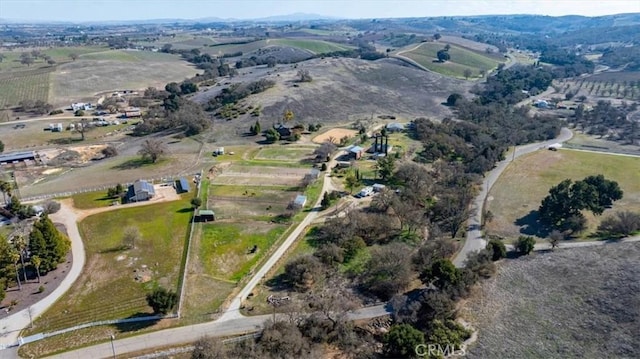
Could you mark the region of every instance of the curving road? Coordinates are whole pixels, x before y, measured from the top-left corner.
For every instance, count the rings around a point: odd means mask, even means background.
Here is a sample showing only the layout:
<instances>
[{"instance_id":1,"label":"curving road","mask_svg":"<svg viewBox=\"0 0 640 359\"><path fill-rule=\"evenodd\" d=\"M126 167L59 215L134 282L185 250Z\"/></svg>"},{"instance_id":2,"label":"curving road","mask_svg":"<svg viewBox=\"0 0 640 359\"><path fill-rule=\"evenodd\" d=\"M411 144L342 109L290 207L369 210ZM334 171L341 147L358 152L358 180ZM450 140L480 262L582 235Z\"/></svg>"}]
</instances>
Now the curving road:
<instances>
[{"instance_id":1,"label":"curving road","mask_svg":"<svg viewBox=\"0 0 640 359\"><path fill-rule=\"evenodd\" d=\"M71 241L72 258L72 265L68 274L62 281L59 286L46 297L33 305L29 308L25 309L0 320L0 330L3 334L0 338L0 345L11 345L17 342L21 330L30 325L30 319L29 310L31 310L31 315L34 319L43 313L61 297L72 285L80 275L85 263L85 253L82 241L78 229L77 223L78 217L71 207L65 203L61 203L61 209L56 213L49 216L54 223L62 223L66 228L69 237Z\"/></svg>"},{"instance_id":2,"label":"curving road","mask_svg":"<svg viewBox=\"0 0 640 359\"><path fill-rule=\"evenodd\" d=\"M458 267L463 267L467 257L470 253L481 250L486 246L486 242L482 237L481 222L482 224L482 210L489 191L510 162L514 159L526 154L545 148L552 144L565 142L573 137L573 133L567 128L562 128L559 136L552 140L524 145L515 147L515 152L510 154L505 160L498 162L494 168L486 174L479 193L472 203L471 208L471 216L468 223L466 240L463 247L454 258L453 263Z\"/></svg>"}]
</instances>

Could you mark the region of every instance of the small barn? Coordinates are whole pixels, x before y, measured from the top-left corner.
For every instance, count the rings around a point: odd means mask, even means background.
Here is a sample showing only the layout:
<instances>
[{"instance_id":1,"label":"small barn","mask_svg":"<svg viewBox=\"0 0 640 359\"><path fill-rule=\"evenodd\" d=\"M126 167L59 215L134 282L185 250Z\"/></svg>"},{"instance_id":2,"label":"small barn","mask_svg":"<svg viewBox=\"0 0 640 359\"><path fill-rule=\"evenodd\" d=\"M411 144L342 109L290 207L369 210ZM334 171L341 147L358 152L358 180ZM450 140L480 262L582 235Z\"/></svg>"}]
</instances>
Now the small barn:
<instances>
[{"instance_id":1,"label":"small barn","mask_svg":"<svg viewBox=\"0 0 640 359\"><path fill-rule=\"evenodd\" d=\"M176 189L178 193L182 193L189 192L190 190L189 182L183 177L182 177L177 180L176 183Z\"/></svg>"},{"instance_id":2,"label":"small barn","mask_svg":"<svg viewBox=\"0 0 640 359\"><path fill-rule=\"evenodd\" d=\"M35 161L36 159L36 153L33 151L26 151L24 152L16 152L1 154L0 157L0 164L8 164L16 162Z\"/></svg>"},{"instance_id":3,"label":"small barn","mask_svg":"<svg viewBox=\"0 0 640 359\"><path fill-rule=\"evenodd\" d=\"M306 204L307 198L306 196L302 195L297 195L294 200L293 203L293 207L296 208L302 208Z\"/></svg>"},{"instance_id":4,"label":"small barn","mask_svg":"<svg viewBox=\"0 0 640 359\"><path fill-rule=\"evenodd\" d=\"M391 133L399 132L403 132L405 129L405 125L401 123L390 123L386 125L386 130Z\"/></svg>"},{"instance_id":5,"label":"small barn","mask_svg":"<svg viewBox=\"0 0 640 359\"><path fill-rule=\"evenodd\" d=\"M365 151L364 148L363 148L359 146L354 146L349 149L349 153L352 158L356 160L359 160L363 155Z\"/></svg>"},{"instance_id":6,"label":"small barn","mask_svg":"<svg viewBox=\"0 0 640 359\"><path fill-rule=\"evenodd\" d=\"M196 220L200 222L204 222L215 221L215 214L213 210L199 210L198 213Z\"/></svg>"},{"instance_id":7,"label":"small barn","mask_svg":"<svg viewBox=\"0 0 640 359\"><path fill-rule=\"evenodd\" d=\"M143 180L137 180L133 184L129 186L127 193L126 198L128 202L136 202L149 200L155 196L155 190L153 185Z\"/></svg>"}]
</instances>

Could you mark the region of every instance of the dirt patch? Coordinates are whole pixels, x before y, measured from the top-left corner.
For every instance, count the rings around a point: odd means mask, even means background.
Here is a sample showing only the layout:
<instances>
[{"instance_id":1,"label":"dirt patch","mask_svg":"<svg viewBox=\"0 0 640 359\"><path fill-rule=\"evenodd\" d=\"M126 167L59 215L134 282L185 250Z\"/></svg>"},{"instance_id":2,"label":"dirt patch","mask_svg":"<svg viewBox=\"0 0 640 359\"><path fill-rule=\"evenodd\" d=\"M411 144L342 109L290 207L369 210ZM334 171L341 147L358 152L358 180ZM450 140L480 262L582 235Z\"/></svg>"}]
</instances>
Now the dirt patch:
<instances>
[{"instance_id":1,"label":"dirt patch","mask_svg":"<svg viewBox=\"0 0 640 359\"><path fill-rule=\"evenodd\" d=\"M352 130L339 128L335 128L328 131L313 138L312 142L319 143L323 143L327 141L333 140L334 143L338 143L342 138L347 137L352 137L356 135L358 131Z\"/></svg>"},{"instance_id":2,"label":"dirt patch","mask_svg":"<svg viewBox=\"0 0 640 359\"><path fill-rule=\"evenodd\" d=\"M68 147L68 150L73 151L78 153L78 162L85 163L95 158L99 158L103 157L101 151L108 146L106 145L89 145L91 146L86 146Z\"/></svg>"},{"instance_id":3,"label":"dirt patch","mask_svg":"<svg viewBox=\"0 0 640 359\"><path fill-rule=\"evenodd\" d=\"M478 340L468 352L468 358L615 358L636 358L640 355L640 298L637 293L640 289L640 243L619 243L595 247L560 250L553 252L541 253L501 263L497 275L483 284L481 290L468 301L462 314L479 331Z\"/></svg>"}]
</instances>

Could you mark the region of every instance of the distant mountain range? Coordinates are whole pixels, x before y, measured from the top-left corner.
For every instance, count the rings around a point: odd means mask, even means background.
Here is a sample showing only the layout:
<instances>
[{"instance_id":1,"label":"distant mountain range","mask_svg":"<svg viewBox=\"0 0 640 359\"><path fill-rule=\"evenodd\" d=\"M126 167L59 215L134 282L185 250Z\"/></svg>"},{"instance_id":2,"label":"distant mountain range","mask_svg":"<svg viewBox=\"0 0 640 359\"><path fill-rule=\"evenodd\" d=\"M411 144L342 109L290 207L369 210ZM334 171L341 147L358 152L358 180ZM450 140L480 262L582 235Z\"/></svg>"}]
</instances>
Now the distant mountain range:
<instances>
[{"instance_id":1,"label":"distant mountain range","mask_svg":"<svg viewBox=\"0 0 640 359\"><path fill-rule=\"evenodd\" d=\"M12 19L8 19L0 18L0 24L69 24L96 25L103 24L107 25L128 24L157 24L178 23L182 24L199 23L229 23L252 22L292 22L322 20L340 20L340 18L308 13L292 13L294 14L272 16L260 18L250 19L223 18L215 17L209 17L194 19L167 18L159 19L131 20L116 20L94 21L73 22L67 21L28 20Z\"/></svg>"}]
</instances>

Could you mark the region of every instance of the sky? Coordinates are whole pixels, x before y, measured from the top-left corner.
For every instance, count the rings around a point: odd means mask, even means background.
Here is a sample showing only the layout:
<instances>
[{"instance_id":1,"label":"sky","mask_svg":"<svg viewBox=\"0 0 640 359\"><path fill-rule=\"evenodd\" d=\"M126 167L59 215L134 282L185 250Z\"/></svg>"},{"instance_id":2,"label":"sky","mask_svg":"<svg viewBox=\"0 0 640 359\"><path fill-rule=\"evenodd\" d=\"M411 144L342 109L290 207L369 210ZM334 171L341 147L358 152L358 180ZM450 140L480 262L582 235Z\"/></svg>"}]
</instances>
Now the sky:
<instances>
[{"instance_id":1,"label":"sky","mask_svg":"<svg viewBox=\"0 0 640 359\"><path fill-rule=\"evenodd\" d=\"M249 19L296 13L310 13L341 18L380 18L403 17L459 16L498 14L536 14L558 16L570 14L592 16L625 13L640 12L640 0L432 0L228 0L0 0L0 18L16 20L61 21L71 21L140 20L170 18L193 19L209 17Z\"/></svg>"}]
</instances>

